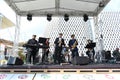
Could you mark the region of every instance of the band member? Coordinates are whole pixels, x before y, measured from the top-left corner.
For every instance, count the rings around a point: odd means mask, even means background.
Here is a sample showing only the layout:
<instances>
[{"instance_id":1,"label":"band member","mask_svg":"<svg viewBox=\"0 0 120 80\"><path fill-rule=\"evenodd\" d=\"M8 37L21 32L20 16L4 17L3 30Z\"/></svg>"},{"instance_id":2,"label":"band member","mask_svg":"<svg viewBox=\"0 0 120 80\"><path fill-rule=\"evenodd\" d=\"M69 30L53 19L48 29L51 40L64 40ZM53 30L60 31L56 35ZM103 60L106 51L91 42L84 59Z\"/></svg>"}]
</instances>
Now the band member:
<instances>
[{"instance_id":1,"label":"band member","mask_svg":"<svg viewBox=\"0 0 120 80\"><path fill-rule=\"evenodd\" d=\"M63 37L62 39L63 34L61 33L60 33L58 38L56 38L54 42L55 46L55 50L54 59L54 63L56 63L60 64L62 61L62 47L66 46L65 45Z\"/></svg>"},{"instance_id":2,"label":"band member","mask_svg":"<svg viewBox=\"0 0 120 80\"><path fill-rule=\"evenodd\" d=\"M49 39L51 38L47 38L44 44L43 44L46 48L43 49L42 62L42 63L47 62L48 62L48 58L49 50Z\"/></svg>"},{"instance_id":3,"label":"band member","mask_svg":"<svg viewBox=\"0 0 120 80\"><path fill-rule=\"evenodd\" d=\"M119 48L116 48L116 50L114 50L112 56L113 54L113 57L117 60L115 61L120 61L120 55Z\"/></svg>"},{"instance_id":4,"label":"band member","mask_svg":"<svg viewBox=\"0 0 120 80\"><path fill-rule=\"evenodd\" d=\"M30 38L27 43L28 47L27 48L27 54L26 59L27 57L26 61L29 65L30 64L32 63L33 60L33 65L34 64L36 63L35 60L37 53L39 50L38 45L39 45L36 39L36 35L33 35L31 40ZM30 59L34 59L32 60Z\"/></svg>"},{"instance_id":5,"label":"band member","mask_svg":"<svg viewBox=\"0 0 120 80\"><path fill-rule=\"evenodd\" d=\"M87 40L88 43L87 44L85 48L87 48L86 54L89 58L90 60L94 61L95 52L94 47L97 45L91 41L93 40Z\"/></svg>"},{"instance_id":6,"label":"band member","mask_svg":"<svg viewBox=\"0 0 120 80\"><path fill-rule=\"evenodd\" d=\"M79 56L78 52L78 48L77 47L78 43L76 39L75 40L75 35L73 33L71 36L72 39L68 42L70 43L68 44L72 53L72 60L75 56Z\"/></svg>"}]
</instances>

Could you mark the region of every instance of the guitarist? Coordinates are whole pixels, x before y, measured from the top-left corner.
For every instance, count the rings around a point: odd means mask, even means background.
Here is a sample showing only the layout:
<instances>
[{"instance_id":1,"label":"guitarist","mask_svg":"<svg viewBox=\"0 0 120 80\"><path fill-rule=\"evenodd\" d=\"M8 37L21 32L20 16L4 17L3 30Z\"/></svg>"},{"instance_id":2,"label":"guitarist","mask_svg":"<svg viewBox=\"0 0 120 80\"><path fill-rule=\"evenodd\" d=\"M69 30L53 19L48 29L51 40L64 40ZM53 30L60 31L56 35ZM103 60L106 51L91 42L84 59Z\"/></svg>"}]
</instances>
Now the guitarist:
<instances>
[{"instance_id":1,"label":"guitarist","mask_svg":"<svg viewBox=\"0 0 120 80\"><path fill-rule=\"evenodd\" d=\"M73 33L71 36L72 39L70 39L69 44L68 44L70 49L72 53L72 60L75 56L79 56L78 52L78 48L77 47L78 43L76 39L75 40L75 35Z\"/></svg>"}]
</instances>

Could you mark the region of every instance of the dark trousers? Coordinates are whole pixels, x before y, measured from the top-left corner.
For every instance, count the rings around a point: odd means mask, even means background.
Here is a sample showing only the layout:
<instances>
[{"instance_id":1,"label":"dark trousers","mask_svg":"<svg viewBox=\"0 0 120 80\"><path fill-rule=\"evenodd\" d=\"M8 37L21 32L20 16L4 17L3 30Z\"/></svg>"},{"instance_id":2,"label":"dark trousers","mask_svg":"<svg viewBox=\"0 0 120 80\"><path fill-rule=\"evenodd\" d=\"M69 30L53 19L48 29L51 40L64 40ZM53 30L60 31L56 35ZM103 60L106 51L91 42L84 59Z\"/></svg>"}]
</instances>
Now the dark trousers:
<instances>
[{"instance_id":1,"label":"dark trousers","mask_svg":"<svg viewBox=\"0 0 120 80\"><path fill-rule=\"evenodd\" d=\"M43 64L45 62L48 62L48 59L49 49L45 49L43 51L42 60Z\"/></svg>"},{"instance_id":2,"label":"dark trousers","mask_svg":"<svg viewBox=\"0 0 120 80\"><path fill-rule=\"evenodd\" d=\"M71 50L72 54L71 57L72 55L72 60L75 56L79 56L78 49L76 46L75 48Z\"/></svg>"},{"instance_id":3,"label":"dark trousers","mask_svg":"<svg viewBox=\"0 0 120 80\"><path fill-rule=\"evenodd\" d=\"M62 53L62 47L57 47L55 48L54 59L54 63L56 63L60 64L62 61L62 56L61 51Z\"/></svg>"},{"instance_id":4,"label":"dark trousers","mask_svg":"<svg viewBox=\"0 0 120 80\"><path fill-rule=\"evenodd\" d=\"M36 62L35 60L36 58L37 51L28 51L26 57L26 62L29 64L33 63L32 62L32 60L34 65Z\"/></svg>"},{"instance_id":5,"label":"dark trousers","mask_svg":"<svg viewBox=\"0 0 120 80\"><path fill-rule=\"evenodd\" d=\"M86 54L90 60L94 61L95 52L94 49L90 52L89 50L85 52L87 53ZM89 53L93 52L92 53L92 54Z\"/></svg>"},{"instance_id":6,"label":"dark trousers","mask_svg":"<svg viewBox=\"0 0 120 80\"><path fill-rule=\"evenodd\" d=\"M76 57L74 56L79 56L78 51L74 50L72 50L72 58Z\"/></svg>"}]
</instances>

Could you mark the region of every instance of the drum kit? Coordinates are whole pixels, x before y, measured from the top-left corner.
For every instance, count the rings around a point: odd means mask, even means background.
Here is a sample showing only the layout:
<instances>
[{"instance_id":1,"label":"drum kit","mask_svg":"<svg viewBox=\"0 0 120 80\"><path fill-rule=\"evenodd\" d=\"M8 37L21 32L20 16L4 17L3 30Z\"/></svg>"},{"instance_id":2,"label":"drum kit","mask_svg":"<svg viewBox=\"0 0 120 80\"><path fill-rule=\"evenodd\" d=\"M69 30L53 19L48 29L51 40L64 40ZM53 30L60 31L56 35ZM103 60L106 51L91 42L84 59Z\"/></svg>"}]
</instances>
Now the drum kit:
<instances>
[{"instance_id":1,"label":"drum kit","mask_svg":"<svg viewBox=\"0 0 120 80\"><path fill-rule=\"evenodd\" d=\"M65 63L69 63L71 59L70 54L69 48L67 47L63 47L61 57L62 55L62 62ZM48 62L50 63L54 63L54 56L53 58L54 53L50 52L49 51L48 58Z\"/></svg>"}]
</instances>

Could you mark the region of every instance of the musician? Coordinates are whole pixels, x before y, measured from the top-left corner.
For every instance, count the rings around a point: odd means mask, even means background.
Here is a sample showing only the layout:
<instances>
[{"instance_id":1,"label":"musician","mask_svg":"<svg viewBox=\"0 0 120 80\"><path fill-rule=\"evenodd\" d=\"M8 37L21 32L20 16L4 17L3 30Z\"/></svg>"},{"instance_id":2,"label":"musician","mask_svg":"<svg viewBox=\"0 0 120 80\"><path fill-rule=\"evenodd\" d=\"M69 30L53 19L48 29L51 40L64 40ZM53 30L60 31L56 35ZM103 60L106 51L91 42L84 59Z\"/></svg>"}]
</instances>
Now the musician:
<instances>
[{"instance_id":1,"label":"musician","mask_svg":"<svg viewBox=\"0 0 120 80\"><path fill-rule=\"evenodd\" d=\"M44 44L43 42L43 45L47 47L48 47L48 48L44 48L43 51L42 59L42 63L47 62L48 62L48 58L47 60L49 52L49 50L49 39L51 38L47 38Z\"/></svg>"},{"instance_id":2,"label":"musician","mask_svg":"<svg viewBox=\"0 0 120 80\"><path fill-rule=\"evenodd\" d=\"M120 61L120 55L119 48L116 48L116 50L114 50L112 55L113 55L114 58L118 61Z\"/></svg>"},{"instance_id":3,"label":"musician","mask_svg":"<svg viewBox=\"0 0 120 80\"><path fill-rule=\"evenodd\" d=\"M88 42L85 48L87 48L86 54L91 61L93 62L94 60L95 52L94 48L96 45L97 44L93 43L93 41L89 39L89 40L86 41Z\"/></svg>"},{"instance_id":4,"label":"musician","mask_svg":"<svg viewBox=\"0 0 120 80\"><path fill-rule=\"evenodd\" d=\"M77 49L78 42L75 38L75 35L73 33L71 36L72 40L71 38L68 45L69 46L72 53L72 60L75 56L79 56L78 51L78 47Z\"/></svg>"},{"instance_id":5,"label":"musician","mask_svg":"<svg viewBox=\"0 0 120 80\"><path fill-rule=\"evenodd\" d=\"M56 63L60 64L62 61L62 47L66 46L65 45L63 37L62 39L63 34L61 33L59 33L59 37L55 39L54 43L55 45L55 47L54 60L55 65Z\"/></svg>"},{"instance_id":6,"label":"musician","mask_svg":"<svg viewBox=\"0 0 120 80\"><path fill-rule=\"evenodd\" d=\"M26 61L29 65L30 64L32 63L33 60L33 65L34 64L36 63L35 60L37 53L39 50L38 45L39 45L36 39L36 35L34 35L31 37L33 38L28 40L27 45L29 45L27 48L27 54L26 59L27 57ZM32 60L30 59L34 59Z\"/></svg>"}]
</instances>

